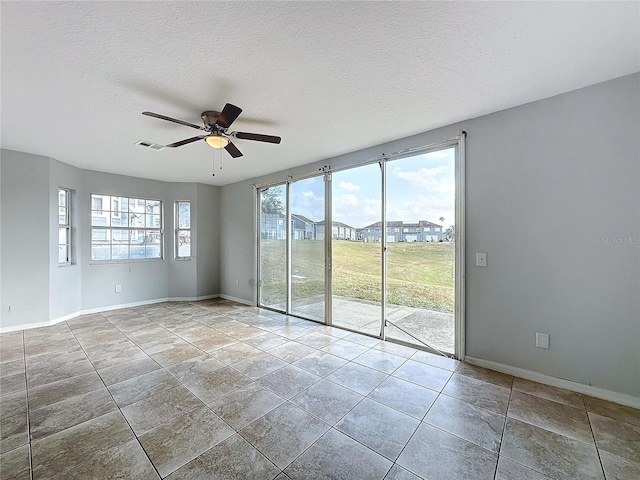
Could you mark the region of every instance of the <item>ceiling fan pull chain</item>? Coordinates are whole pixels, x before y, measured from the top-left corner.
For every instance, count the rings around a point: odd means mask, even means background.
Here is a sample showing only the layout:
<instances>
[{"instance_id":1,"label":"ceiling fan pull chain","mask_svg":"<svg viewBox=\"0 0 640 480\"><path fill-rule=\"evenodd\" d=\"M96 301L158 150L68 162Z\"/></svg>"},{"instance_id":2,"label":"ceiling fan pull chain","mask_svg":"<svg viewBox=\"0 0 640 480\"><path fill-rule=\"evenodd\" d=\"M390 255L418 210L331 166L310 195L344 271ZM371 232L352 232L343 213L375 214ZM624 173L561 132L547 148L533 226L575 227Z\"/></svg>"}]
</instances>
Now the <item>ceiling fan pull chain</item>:
<instances>
[{"instance_id":1,"label":"ceiling fan pull chain","mask_svg":"<svg viewBox=\"0 0 640 480\"><path fill-rule=\"evenodd\" d=\"M212 153L212 176L216 177L215 176L215 149Z\"/></svg>"}]
</instances>

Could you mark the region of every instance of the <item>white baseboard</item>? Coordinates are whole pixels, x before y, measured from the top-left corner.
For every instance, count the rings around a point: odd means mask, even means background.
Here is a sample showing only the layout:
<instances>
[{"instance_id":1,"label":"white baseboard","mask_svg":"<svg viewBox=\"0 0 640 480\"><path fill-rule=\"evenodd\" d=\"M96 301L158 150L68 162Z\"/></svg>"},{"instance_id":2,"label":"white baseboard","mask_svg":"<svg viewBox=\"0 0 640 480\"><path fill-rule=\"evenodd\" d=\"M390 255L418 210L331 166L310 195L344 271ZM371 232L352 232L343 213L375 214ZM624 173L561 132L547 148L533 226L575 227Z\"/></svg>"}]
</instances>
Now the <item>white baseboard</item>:
<instances>
[{"instance_id":1,"label":"white baseboard","mask_svg":"<svg viewBox=\"0 0 640 480\"><path fill-rule=\"evenodd\" d=\"M25 326L18 325L16 326L4 327L0 328L0 333L7 333L16 331L20 331L26 329L32 329L50 326L54 324L50 322L38 322L36 323L32 323Z\"/></svg>"},{"instance_id":2,"label":"white baseboard","mask_svg":"<svg viewBox=\"0 0 640 480\"><path fill-rule=\"evenodd\" d=\"M154 304L169 301L169 298L162 298L158 299L154 299L143 301L129 303L123 304L112 305L87 309L82 310L74 315L74 317L84 315L109 311L140 306ZM52 320L56 322L62 321L59 319Z\"/></svg>"},{"instance_id":3,"label":"white baseboard","mask_svg":"<svg viewBox=\"0 0 640 480\"><path fill-rule=\"evenodd\" d=\"M230 296L225 294L219 294L218 297L221 298L232 301L249 306L255 306L254 302L248 301L248 300Z\"/></svg>"},{"instance_id":4,"label":"white baseboard","mask_svg":"<svg viewBox=\"0 0 640 480\"><path fill-rule=\"evenodd\" d=\"M537 372L492 361L467 356L466 355L464 361L469 363L475 365L522 378L540 383L573 391L590 396L610 401L635 408L640 408L640 397L630 395L616 392L598 387L578 383L563 379L550 376Z\"/></svg>"},{"instance_id":5,"label":"white baseboard","mask_svg":"<svg viewBox=\"0 0 640 480\"><path fill-rule=\"evenodd\" d=\"M79 316L139 306L148 305L170 301L198 301L216 298L223 298L247 305L252 306L253 304L244 300L218 294L209 295L196 297L169 297L122 304L112 305L81 310L61 317L58 317L47 322L43 322L0 328L0 333L5 333L22 330L51 326L75 318Z\"/></svg>"}]
</instances>

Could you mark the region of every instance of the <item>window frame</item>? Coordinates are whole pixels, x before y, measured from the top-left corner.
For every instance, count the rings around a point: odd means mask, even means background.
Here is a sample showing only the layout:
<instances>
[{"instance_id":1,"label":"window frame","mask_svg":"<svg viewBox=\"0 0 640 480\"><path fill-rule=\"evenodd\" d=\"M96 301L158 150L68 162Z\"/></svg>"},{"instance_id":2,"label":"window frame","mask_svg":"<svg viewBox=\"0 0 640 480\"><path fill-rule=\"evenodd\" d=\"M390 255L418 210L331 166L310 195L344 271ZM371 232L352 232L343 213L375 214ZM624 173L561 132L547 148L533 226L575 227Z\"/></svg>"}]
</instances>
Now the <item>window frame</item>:
<instances>
[{"instance_id":1,"label":"window frame","mask_svg":"<svg viewBox=\"0 0 640 480\"><path fill-rule=\"evenodd\" d=\"M175 260L188 260L192 258L191 229L191 215L192 209L190 200L179 200L174 202L174 257ZM189 204L189 228L181 228L180 223L180 204ZM188 232L189 244L189 255L180 255L180 236L182 232Z\"/></svg>"},{"instance_id":2,"label":"window frame","mask_svg":"<svg viewBox=\"0 0 640 480\"><path fill-rule=\"evenodd\" d=\"M71 235L71 220L70 216L71 210L70 206L71 200L71 193L70 189L62 187L58 187L58 197L57 195L58 203L57 215L58 217L58 266L66 266L71 265L71 250L72 246ZM60 261L60 249L63 245L66 250L66 261ZM66 243L60 243L60 232L64 230L65 231ZM65 222L60 222L61 209L64 209ZM61 205L61 194L64 194L65 200L64 205Z\"/></svg>"},{"instance_id":3,"label":"window frame","mask_svg":"<svg viewBox=\"0 0 640 480\"><path fill-rule=\"evenodd\" d=\"M151 262L164 260L164 205L161 200L155 199L98 193L92 192L90 196L90 238L91 264ZM100 258L94 257L94 246L108 246L108 258ZM114 257L114 247L126 247L127 257ZM132 257L132 248L135 246L144 248L144 257L136 256ZM105 231L104 240L96 241L95 231ZM149 246L158 248L158 256L147 256L148 251L152 250ZM105 217L103 226L94 222L98 216ZM121 221L126 221L126 225L113 225L113 220L117 218ZM136 225L131 222L137 218L143 218L143 225ZM94 200L101 199L100 209L94 209ZM159 225L149 225L155 218L159 218ZM132 206L144 208L143 213L132 209ZM104 197L108 197L106 209L105 210ZM142 237L142 241L134 242L133 239ZM150 205L158 210L148 210ZM127 209L126 213L121 210L125 205ZM114 204L118 204L118 210L115 210ZM149 238L153 239L150 243ZM157 239L157 243L153 242Z\"/></svg>"}]
</instances>

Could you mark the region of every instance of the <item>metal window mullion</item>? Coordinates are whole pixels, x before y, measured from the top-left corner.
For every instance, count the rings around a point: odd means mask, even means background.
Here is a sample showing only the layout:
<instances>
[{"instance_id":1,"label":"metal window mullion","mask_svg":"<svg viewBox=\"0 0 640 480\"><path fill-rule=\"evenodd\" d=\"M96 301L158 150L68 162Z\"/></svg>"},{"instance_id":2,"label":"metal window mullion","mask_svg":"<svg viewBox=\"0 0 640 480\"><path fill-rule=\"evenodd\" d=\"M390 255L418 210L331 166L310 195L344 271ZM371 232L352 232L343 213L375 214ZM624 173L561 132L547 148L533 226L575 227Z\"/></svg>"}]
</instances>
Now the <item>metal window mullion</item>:
<instances>
[{"instance_id":1,"label":"metal window mullion","mask_svg":"<svg viewBox=\"0 0 640 480\"><path fill-rule=\"evenodd\" d=\"M291 184L289 180L285 184L285 202L286 242L286 304L285 311L287 314L291 314L292 296L291 259L291 208L291 200L290 196Z\"/></svg>"},{"instance_id":2,"label":"metal window mullion","mask_svg":"<svg viewBox=\"0 0 640 480\"><path fill-rule=\"evenodd\" d=\"M179 221L180 201L175 201L174 204L174 245L174 259L180 258L179 245Z\"/></svg>"},{"instance_id":3,"label":"metal window mullion","mask_svg":"<svg viewBox=\"0 0 640 480\"><path fill-rule=\"evenodd\" d=\"M260 272L260 249L259 245L261 236L260 223L260 209L258 203L260 198L258 189L254 187L252 190L253 206L252 218L254 218L253 231L255 241L253 251L253 255L255 278L256 279L255 284L256 287L253 292L254 298L254 305L259 306Z\"/></svg>"},{"instance_id":4,"label":"metal window mullion","mask_svg":"<svg viewBox=\"0 0 640 480\"><path fill-rule=\"evenodd\" d=\"M384 340L385 336L386 310L387 284L386 268L387 250L387 236L386 213L386 161L384 158L380 161L381 173L381 224L382 228L381 243L381 275L382 279L381 288L381 313L380 334L380 338Z\"/></svg>"},{"instance_id":5,"label":"metal window mullion","mask_svg":"<svg viewBox=\"0 0 640 480\"><path fill-rule=\"evenodd\" d=\"M71 240L70 235L71 235L70 226L70 219L69 215L70 211L70 193L68 189L59 187L58 196L58 211L55 213L59 220L59 210L61 207L64 208L65 214L65 222L62 224L59 223L59 229L64 228L66 232L66 240L64 244L60 244L59 237L59 230L58 233L58 245L64 245L66 252L66 259L64 262L60 262L59 257L59 247L58 250L58 264L69 264L71 261L71 257L70 244ZM65 201L65 205L60 205L60 192L63 192Z\"/></svg>"},{"instance_id":6,"label":"metal window mullion","mask_svg":"<svg viewBox=\"0 0 640 480\"><path fill-rule=\"evenodd\" d=\"M385 158L389 160L418 155L440 150L450 146L457 145L459 141L459 137L449 139L422 146L407 149L396 152L388 153L383 154ZM290 176L284 179L266 182L258 184L250 184L258 188L267 188L281 184L287 181L295 181L300 180L318 175L317 170L294 176ZM369 158L362 161L346 165L342 165L333 167L324 167L331 172L338 172L372 164L380 162L380 155L373 158ZM320 170L325 171L322 167Z\"/></svg>"},{"instance_id":7,"label":"metal window mullion","mask_svg":"<svg viewBox=\"0 0 640 480\"><path fill-rule=\"evenodd\" d=\"M324 174L325 186L325 217L324 221L325 229L324 241L325 253L325 324L331 326L332 324L332 235L327 235L327 226L332 224L332 174L329 172Z\"/></svg>"},{"instance_id":8,"label":"metal window mullion","mask_svg":"<svg viewBox=\"0 0 640 480\"><path fill-rule=\"evenodd\" d=\"M262 288L261 273L261 239L262 231L261 227L262 217L261 201L262 197L262 190L255 186L254 201L254 208L256 209L256 213L255 217L256 221L255 225L256 233L255 241L256 240L255 254L256 262L256 305L261 307L261 292Z\"/></svg>"},{"instance_id":9,"label":"metal window mullion","mask_svg":"<svg viewBox=\"0 0 640 480\"><path fill-rule=\"evenodd\" d=\"M455 250L454 254L455 268L454 278L455 286L455 299L454 303L455 313L455 348L455 356L460 360L464 360L465 354L465 283L466 279L465 248L465 182L466 132L463 131L459 139L456 151L455 184L455 200L456 204L455 209Z\"/></svg>"}]
</instances>

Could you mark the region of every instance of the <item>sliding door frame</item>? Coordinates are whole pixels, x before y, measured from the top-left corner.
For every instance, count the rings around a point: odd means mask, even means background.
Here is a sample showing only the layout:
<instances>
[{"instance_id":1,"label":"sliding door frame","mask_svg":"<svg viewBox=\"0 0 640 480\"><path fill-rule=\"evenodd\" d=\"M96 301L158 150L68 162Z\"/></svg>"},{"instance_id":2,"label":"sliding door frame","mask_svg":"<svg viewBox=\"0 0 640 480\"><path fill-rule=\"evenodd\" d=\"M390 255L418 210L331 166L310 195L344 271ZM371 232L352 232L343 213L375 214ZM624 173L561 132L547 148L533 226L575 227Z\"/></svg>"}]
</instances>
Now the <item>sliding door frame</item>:
<instances>
[{"instance_id":1,"label":"sliding door frame","mask_svg":"<svg viewBox=\"0 0 640 480\"><path fill-rule=\"evenodd\" d=\"M332 226L332 207L333 203L332 190L332 173L329 171L324 174L325 200L325 229L324 240L325 262L325 324L329 326L333 326L332 317L332 273Z\"/></svg>"},{"instance_id":2,"label":"sliding door frame","mask_svg":"<svg viewBox=\"0 0 640 480\"><path fill-rule=\"evenodd\" d=\"M368 335L385 340L387 278L386 273L387 267L386 208L386 164L390 161L455 147L455 264L454 271L455 293L455 323L454 327L455 343L455 357L462 361L465 356L465 286L466 276L465 253L465 142L467 134L464 130L460 135L451 139L425 146L405 150L388 155L381 153L378 157L361 162L334 168L327 166L320 168L321 174L314 172L294 177L290 176L283 180L254 185L254 200L256 235L257 240L255 252L256 266L255 271L257 280L255 299L257 307L270 308L260 304L260 213L260 193L263 189L278 185L286 185L286 268L287 272L286 287L287 291L286 314L291 315L291 209L290 186L292 182L308 178L324 176L325 206L324 252L325 256L325 315L324 324L332 326L332 191L332 173L375 163L380 165L382 178L381 199L381 252L382 286L380 336Z\"/></svg>"}]
</instances>

